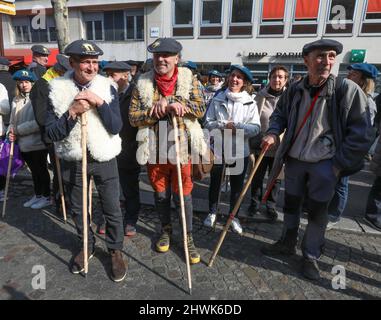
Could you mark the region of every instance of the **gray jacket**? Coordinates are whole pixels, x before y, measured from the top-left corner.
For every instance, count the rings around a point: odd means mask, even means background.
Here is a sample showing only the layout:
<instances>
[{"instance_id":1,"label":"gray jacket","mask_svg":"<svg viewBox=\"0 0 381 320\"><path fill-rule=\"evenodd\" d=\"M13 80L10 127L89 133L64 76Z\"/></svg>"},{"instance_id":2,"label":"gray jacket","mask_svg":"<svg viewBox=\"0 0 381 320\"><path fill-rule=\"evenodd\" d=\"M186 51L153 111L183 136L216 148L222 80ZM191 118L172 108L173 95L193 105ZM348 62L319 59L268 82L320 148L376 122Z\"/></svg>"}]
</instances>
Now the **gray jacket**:
<instances>
[{"instance_id":1,"label":"gray jacket","mask_svg":"<svg viewBox=\"0 0 381 320\"><path fill-rule=\"evenodd\" d=\"M350 80L346 79L336 85L336 77L331 74L325 85L328 86L326 98L329 112L328 116L336 148L335 154L332 160L334 165L340 172L341 176L352 174L360 170L363 166L363 160L365 155L368 151L374 139L374 131L371 125L368 105L366 96L359 86ZM288 154L296 129L296 124L298 117L298 107L300 103L303 89L298 88L300 81L291 85L281 97L274 112L270 118L270 124L267 133L278 136L285 131L285 135L277 152L271 176L269 180L270 182L280 169Z\"/></svg>"}]
</instances>

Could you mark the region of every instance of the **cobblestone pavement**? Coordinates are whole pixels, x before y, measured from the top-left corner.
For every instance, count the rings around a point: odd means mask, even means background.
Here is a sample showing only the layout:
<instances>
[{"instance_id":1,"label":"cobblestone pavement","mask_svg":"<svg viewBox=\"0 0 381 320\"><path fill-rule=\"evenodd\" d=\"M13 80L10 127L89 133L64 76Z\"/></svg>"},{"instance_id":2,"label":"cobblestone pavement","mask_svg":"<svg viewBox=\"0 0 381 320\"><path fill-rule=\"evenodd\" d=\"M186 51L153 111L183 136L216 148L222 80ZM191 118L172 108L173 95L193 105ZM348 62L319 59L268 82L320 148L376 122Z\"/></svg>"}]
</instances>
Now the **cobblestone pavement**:
<instances>
[{"instance_id":1,"label":"cobblestone pavement","mask_svg":"<svg viewBox=\"0 0 381 320\"><path fill-rule=\"evenodd\" d=\"M229 232L212 269L206 266L220 233L222 224L214 231L201 226L205 214L195 214L194 223L194 241L200 251L202 260L200 264L192 266L193 296L187 295L186 269L184 261L179 221L174 214L174 235L170 252L163 254L156 253L153 247L158 235L159 222L152 207L143 206L138 226L138 235L134 238L125 240L124 257L128 264L128 275L122 283L116 284L109 279L110 264L102 237L98 236L96 255L90 262L88 277L70 274L69 262L78 245L75 229L71 218L66 225L55 215L53 207L42 210L25 209L22 205L32 193L32 181L25 180L12 183L6 219L0 222L0 299L207 299L381 299L381 237L337 231L328 231L326 251L320 262L323 279L317 283L304 280L299 273L301 254L299 249L296 257L282 259L266 257L260 253L261 246L279 238L281 230L281 223L272 225L248 223L243 224L245 231L242 237ZM345 266L346 276L346 288L339 290L332 289L332 268L336 265ZM46 290L33 290L31 281L35 275L32 271L35 265L43 265L46 271Z\"/></svg>"}]
</instances>

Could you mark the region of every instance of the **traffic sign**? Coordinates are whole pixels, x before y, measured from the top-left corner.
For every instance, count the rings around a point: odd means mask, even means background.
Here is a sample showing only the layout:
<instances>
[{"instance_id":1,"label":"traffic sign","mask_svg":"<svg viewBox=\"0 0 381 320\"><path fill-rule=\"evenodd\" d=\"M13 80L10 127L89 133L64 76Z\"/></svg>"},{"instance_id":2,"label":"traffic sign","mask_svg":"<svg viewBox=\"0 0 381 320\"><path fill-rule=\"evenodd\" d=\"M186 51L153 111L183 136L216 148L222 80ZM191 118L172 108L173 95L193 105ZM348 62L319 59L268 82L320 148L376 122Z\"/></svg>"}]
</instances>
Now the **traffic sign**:
<instances>
[{"instance_id":1,"label":"traffic sign","mask_svg":"<svg viewBox=\"0 0 381 320\"><path fill-rule=\"evenodd\" d=\"M9 3L12 1L0 1L0 13L8 14L9 15L16 15L16 8L14 3Z\"/></svg>"}]
</instances>

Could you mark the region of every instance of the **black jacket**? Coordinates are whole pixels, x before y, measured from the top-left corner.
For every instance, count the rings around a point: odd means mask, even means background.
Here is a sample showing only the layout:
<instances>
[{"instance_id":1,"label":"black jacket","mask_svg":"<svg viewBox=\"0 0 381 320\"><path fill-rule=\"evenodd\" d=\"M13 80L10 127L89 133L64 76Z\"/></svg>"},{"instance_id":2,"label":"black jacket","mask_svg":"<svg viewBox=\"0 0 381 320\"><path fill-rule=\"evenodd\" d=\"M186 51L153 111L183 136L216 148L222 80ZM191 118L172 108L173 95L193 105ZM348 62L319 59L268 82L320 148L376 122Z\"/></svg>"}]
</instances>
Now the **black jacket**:
<instances>
[{"instance_id":1,"label":"black jacket","mask_svg":"<svg viewBox=\"0 0 381 320\"><path fill-rule=\"evenodd\" d=\"M47 70L46 67L43 66L35 62L32 62L28 67L28 69L34 73L36 75L37 79L39 79L44 75Z\"/></svg>"},{"instance_id":2,"label":"black jacket","mask_svg":"<svg viewBox=\"0 0 381 320\"><path fill-rule=\"evenodd\" d=\"M120 111L123 124L122 129L119 134L122 140L122 149L121 153L117 156L118 166L125 169L132 169L140 167L136 159L136 154L138 146L138 142L136 140L136 135L139 128L132 127L129 121L129 109L134 85L131 84L125 93L120 98Z\"/></svg>"},{"instance_id":3,"label":"black jacket","mask_svg":"<svg viewBox=\"0 0 381 320\"><path fill-rule=\"evenodd\" d=\"M8 93L8 95L10 106L12 105L12 102L15 95L16 83L12 78L11 74L8 71L2 70L0 72L0 83L4 85ZM6 125L10 123L9 122L10 114L6 116L3 116L3 120Z\"/></svg>"}]
</instances>

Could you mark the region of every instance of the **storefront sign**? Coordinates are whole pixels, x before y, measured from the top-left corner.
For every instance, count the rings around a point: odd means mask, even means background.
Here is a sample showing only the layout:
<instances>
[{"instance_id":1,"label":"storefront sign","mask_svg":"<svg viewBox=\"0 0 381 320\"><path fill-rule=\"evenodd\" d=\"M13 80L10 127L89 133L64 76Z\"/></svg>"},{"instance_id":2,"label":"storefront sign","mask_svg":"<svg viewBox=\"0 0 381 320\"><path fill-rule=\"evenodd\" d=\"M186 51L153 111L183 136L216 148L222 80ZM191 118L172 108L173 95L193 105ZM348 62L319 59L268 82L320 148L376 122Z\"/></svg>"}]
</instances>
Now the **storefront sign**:
<instances>
[{"instance_id":1,"label":"storefront sign","mask_svg":"<svg viewBox=\"0 0 381 320\"><path fill-rule=\"evenodd\" d=\"M249 52L247 58L250 59L255 59L262 58L268 56L270 56L278 58L302 58L302 53L300 52L277 52L274 54L270 54L267 52Z\"/></svg>"}]
</instances>

